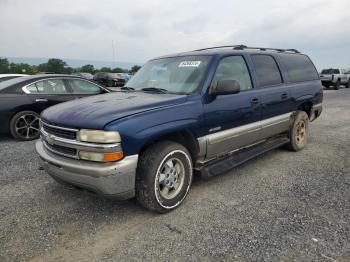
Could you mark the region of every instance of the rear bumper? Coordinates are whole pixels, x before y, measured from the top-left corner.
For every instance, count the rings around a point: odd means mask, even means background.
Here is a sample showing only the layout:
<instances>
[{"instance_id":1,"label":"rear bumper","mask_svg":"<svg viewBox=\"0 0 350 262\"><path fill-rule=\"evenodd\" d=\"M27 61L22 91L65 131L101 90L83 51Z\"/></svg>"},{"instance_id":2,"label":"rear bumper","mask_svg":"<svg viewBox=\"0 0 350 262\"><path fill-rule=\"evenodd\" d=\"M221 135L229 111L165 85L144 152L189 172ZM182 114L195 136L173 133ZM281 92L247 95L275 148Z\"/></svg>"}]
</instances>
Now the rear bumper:
<instances>
[{"instance_id":1,"label":"rear bumper","mask_svg":"<svg viewBox=\"0 0 350 262\"><path fill-rule=\"evenodd\" d=\"M310 121L313 121L321 115L322 111L322 103L318 103L320 104L313 105L311 112L310 119Z\"/></svg>"},{"instance_id":2,"label":"rear bumper","mask_svg":"<svg viewBox=\"0 0 350 262\"><path fill-rule=\"evenodd\" d=\"M128 199L135 196L135 180L138 155L128 156L120 161L111 163L98 163L68 158L54 154L46 150L42 141L38 140L36 143L36 150L40 157L41 164L45 171L52 177L76 186L90 190L102 195L118 199Z\"/></svg>"},{"instance_id":3,"label":"rear bumper","mask_svg":"<svg viewBox=\"0 0 350 262\"><path fill-rule=\"evenodd\" d=\"M328 85L326 84L330 85L335 84L335 81L328 79L321 79L321 81L323 85L325 84Z\"/></svg>"}]
</instances>

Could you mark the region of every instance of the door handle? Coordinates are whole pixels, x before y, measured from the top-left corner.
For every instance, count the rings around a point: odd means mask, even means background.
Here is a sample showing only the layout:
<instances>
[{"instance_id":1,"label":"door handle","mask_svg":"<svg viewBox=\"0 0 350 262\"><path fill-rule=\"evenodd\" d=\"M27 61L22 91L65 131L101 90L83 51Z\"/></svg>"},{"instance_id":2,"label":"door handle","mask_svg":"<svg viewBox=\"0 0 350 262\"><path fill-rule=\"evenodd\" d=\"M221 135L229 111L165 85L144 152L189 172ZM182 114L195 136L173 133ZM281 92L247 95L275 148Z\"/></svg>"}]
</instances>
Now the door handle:
<instances>
[{"instance_id":1,"label":"door handle","mask_svg":"<svg viewBox=\"0 0 350 262\"><path fill-rule=\"evenodd\" d=\"M48 102L48 100L44 98L38 98L34 101L39 102Z\"/></svg>"},{"instance_id":2,"label":"door handle","mask_svg":"<svg viewBox=\"0 0 350 262\"><path fill-rule=\"evenodd\" d=\"M259 99L257 98L253 98L251 101L251 105L257 105L259 103Z\"/></svg>"},{"instance_id":3,"label":"door handle","mask_svg":"<svg viewBox=\"0 0 350 262\"><path fill-rule=\"evenodd\" d=\"M287 93L283 93L281 96L281 99L287 99L288 97Z\"/></svg>"}]
</instances>

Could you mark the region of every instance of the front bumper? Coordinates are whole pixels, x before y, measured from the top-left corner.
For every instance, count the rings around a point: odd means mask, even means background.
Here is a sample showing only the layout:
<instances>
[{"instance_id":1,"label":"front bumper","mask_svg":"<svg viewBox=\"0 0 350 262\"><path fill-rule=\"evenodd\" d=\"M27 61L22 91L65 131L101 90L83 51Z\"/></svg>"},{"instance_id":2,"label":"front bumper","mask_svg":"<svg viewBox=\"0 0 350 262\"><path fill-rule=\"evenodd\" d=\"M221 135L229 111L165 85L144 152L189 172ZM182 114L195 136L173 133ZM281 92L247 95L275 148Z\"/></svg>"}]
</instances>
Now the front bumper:
<instances>
[{"instance_id":1,"label":"front bumper","mask_svg":"<svg viewBox=\"0 0 350 262\"><path fill-rule=\"evenodd\" d=\"M44 146L42 141L38 140L35 145L37 153L39 154L41 164L45 171L52 177L76 186L90 190L108 197L119 199L128 199L135 196L135 181L138 155L128 156L118 162L106 163L98 163L64 157L60 156L48 151Z\"/></svg>"}]
</instances>

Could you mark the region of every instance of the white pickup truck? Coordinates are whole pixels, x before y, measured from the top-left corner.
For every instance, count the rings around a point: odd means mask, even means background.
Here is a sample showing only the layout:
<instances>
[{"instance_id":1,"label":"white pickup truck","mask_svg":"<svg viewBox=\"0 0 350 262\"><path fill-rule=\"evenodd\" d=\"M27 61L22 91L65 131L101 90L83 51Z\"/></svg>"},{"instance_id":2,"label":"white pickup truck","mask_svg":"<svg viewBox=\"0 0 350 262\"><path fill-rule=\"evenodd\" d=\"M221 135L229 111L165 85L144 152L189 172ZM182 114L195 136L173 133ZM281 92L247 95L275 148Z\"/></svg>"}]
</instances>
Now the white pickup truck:
<instances>
[{"instance_id":1,"label":"white pickup truck","mask_svg":"<svg viewBox=\"0 0 350 262\"><path fill-rule=\"evenodd\" d=\"M324 87L328 88L333 85L337 91L340 87L340 85L345 85L346 89L350 87L350 70L348 69L342 69L336 68L338 69L329 68L331 69L324 69L321 71L320 78Z\"/></svg>"}]
</instances>

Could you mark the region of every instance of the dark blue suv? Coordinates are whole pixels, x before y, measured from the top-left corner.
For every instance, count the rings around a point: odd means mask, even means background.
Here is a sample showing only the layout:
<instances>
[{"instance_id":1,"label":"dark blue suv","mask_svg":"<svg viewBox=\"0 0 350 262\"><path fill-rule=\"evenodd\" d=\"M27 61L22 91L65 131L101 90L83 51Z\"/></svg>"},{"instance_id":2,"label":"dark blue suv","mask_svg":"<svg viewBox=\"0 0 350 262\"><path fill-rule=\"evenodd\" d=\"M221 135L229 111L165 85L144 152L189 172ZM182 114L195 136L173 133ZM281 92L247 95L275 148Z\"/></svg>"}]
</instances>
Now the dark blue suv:
<instances>
[{"instance_id":1,"label":"dark blue suv","mask_svg":"<svg viewBox=\"0 0 350 262\"><path fill-rule=\"evenodd\" d=\"M45 110L41 116L41 139L35 144L44 168L55 180L91 190L104 195L121 199L136 197L143 206L159 212L167 212L179 206L184 200L190 187L194 170L205 178L224 173L247 160L267 151L283 145L296 152L304 148L308 140L309 123L321 114L323 97L321 81L315 67L309 57L293 49L252 48L240 45L209 48L157 58L145 64L120 92L96 96L61 104Z\"/></svg>"}]
</instances>

